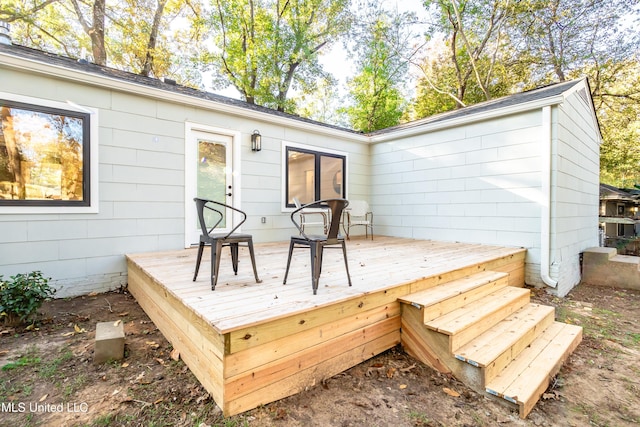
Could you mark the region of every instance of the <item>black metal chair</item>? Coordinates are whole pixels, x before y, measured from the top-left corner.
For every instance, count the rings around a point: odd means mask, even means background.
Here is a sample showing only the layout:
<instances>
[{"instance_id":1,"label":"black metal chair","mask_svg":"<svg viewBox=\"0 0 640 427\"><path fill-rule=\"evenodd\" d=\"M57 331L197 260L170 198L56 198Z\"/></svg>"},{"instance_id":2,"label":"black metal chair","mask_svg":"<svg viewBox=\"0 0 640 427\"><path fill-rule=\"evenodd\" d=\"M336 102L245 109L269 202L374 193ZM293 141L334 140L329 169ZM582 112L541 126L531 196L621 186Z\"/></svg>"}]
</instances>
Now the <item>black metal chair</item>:
<instances>
[{"instance_id":1,"label":"black metal chair","mask_svg":"<svg viewBox=\"0 0 640 427\"><path fill-rule=\"evenodd\" d=\"M242 211L226 204L211 200L199 198L194 198L196 205L199 221L202 233L200 237L196 266L193 281L196 281L202 257L204 246L207 244L211 246L211 290L215 290L219 274L220 257L223 246L230 246L234 274L237 275L238 265L238 252L240 243L246 243L250 253L256 283L262 282L258 277L255 260L252 235L246 234L234 233L246 220L246 214ZM243 218L230 232L216 233L214 231L224 218L224 213L225 207L241 214ZM211 227L207 225L207 221L205 217L205 212L211 212L217 215L217 220Z\"/></svg>"},{"instance_id":2,"label":"black metal chair","mask_svg":"<svg viewBox=\"0 0 640 427\"><path fill-rule=\"evenodd\" d=\"M339 234L339 230L342 213L344 209L350 203L344 199L327 199L309 203L298 208L291 213L291 220L299 231L300 235L291 237L288 259L283 284L286 284L292 257L294 247L304 247L310 249L311 261L313 295L317 294L318 285L322 267L323 251L325 247L334 247L341 246L346 269L349 286L352 286L351 280L348 267L346 247L344 238ZM331 220L328 233L321 235L309 235L305 234L300 224L295 219L304 208L328 208L331 213Z\"/></svg>"}]
</instances>

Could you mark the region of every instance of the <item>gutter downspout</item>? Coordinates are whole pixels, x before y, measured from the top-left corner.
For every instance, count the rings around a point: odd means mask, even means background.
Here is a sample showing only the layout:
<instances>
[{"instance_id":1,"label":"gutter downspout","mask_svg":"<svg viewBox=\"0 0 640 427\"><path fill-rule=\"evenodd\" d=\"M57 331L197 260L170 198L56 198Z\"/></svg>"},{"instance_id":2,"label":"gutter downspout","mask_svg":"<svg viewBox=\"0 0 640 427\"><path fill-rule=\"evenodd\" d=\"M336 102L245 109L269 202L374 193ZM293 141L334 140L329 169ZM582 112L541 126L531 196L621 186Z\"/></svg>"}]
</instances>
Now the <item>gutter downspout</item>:
<instances>
[{"instance_id":1,"label":"gutter downspout","mask_svg":"<svg viewBox=\"0 0 640 427\"><path fill-rule=\"evenodd\" d=\"M550 277L550 243L551 237L550 233L551 211L551 166L552 162L551 155L552 136L551 131L551 106L546 106L542 108L542 130L541 153L542 167L541 188L543 195L541 214L541 279L547 285L553 288L557 287L558 282Z\"/></svg>"}]
</instances>

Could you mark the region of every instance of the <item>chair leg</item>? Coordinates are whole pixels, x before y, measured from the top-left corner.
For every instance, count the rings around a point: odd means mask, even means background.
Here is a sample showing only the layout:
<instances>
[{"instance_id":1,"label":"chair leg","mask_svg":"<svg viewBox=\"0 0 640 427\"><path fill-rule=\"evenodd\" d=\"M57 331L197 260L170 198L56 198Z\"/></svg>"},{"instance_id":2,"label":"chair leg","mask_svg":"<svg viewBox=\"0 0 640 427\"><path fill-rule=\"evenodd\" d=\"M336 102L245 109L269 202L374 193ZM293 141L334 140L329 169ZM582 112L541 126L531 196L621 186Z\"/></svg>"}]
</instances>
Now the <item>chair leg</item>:
<instances>
[{"instance_id":1,"label":"chair leg","mask_svg":"<svg viewBox=\"0 0 640 427\"><path fill-rule=\"evenodd\" d=\"M216 241L215 248L212 243L211 266L211 290L214 291L217 284L220 262L222 246L222 241Z\"/></svg>"},{"instance_id":2,"label":"chair leg","mask_svg":"<svg viewBox=\"0 0 640 427\"><path fill-rule=\"evenodd\" d=\"M319 279L321 271L322 264L323 250L323 245L318 243L314 243L310 245L311 258L312 276L312 282L313 294L316 295L319 283Z\"/></svg>"},{"instance_id":3,"label":"chair leg","mask_svg":"<svg viewBox=\"0 0 640 427\"><path fill-rule=\"evenodd\" d=\"M256 282L257 283L261 283L261 281L258 277L258 276L255 259L254 248L252 239L251 238L248 242L248 246L250 254L253 269Z\"/></svg>"},{"instance_id":4,"label":"chair leg","mask_svg":"<svg viewBox=\"0 0 640 427\"><path fill-rule=\"evenodd\" d=\"M344 257L345 266L347 274L349 285L350 286L352 286L349 270L347 258L346 245L344 241L342 241L343 259Z\"/></svg>"},{"instance_id":5,"label":"chair leg","mask_svg":"<svg viewBox=\"0 0 640 427\"><path fill-rule=\"evenodd\" d=\"M198 250L197 261L196 263L195 272L193 277L193 281L197 281L196 280L198 274L201 261L203 253L204 246L204 242L200 242Z\"/></svg>"},{"instance_id":6,"label":"chair leg","mask_svg":"<svg viewBox=\"0 0 640 427\"><path fill-rule=\"evenodd\" d=\"M294 242L292 241L291 240L289 251L287 264L284 278L283 283L284 284L286 284L286 282L288 275L289 270L292 257L293 250L294 246Z\"/></svg>"},{"instance_id":7,"label":"chair leg","mask_svg":"<svg viewBox=\"0 0 640 427\"><path fill-rule=\"evenodd\" d=\"M238 254L239 252L238 247L238 243L232 243L229 245L232 259L232 263L234 274L235 275L237 275L238 267Z\"/></svg>"}]
</instances>

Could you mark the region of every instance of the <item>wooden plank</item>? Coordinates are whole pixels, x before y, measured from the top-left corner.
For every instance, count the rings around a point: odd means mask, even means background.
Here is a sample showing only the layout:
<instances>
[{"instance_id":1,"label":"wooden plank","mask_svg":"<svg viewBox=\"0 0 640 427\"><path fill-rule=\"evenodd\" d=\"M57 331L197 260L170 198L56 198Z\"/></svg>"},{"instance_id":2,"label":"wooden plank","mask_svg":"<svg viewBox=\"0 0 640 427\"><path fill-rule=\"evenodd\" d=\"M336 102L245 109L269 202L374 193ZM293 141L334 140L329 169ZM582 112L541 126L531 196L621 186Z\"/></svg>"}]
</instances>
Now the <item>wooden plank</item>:
<instances>
[{"instance_id":1,"label":"wooden plank","mask_svg":"<svg viewBox=\"0 0 640 427\"><path fill-rule=\"evenodd\" d=\"M400 314L400 304L394 303L372 309L348 318L340 319L294 334L271 341L256 347L252 347L245 350L227 355L225 359L225 377L229 378L250 370L257 369L261 366L287 356L330 340L353 331L361 330L369 325L391 318L397 318Z\"/></svg>"},{"instance_id":2,"label":"wooden plank","mask_svg":"<svg viewBox=\"0 0 640 427\"><path fill-rule=\"evenodd\" d=\"M335 357L324 360L321 363L307 369L301 370L291 376L286 377L277 382L251 392L236 399L225 402L223 412L225 416L231 416L297 393L314 386L323 380L346 370L398 344L400 340L398 332L393 332L377 339L343 353Z\"/></svg>"},{"instance_id":3,"label":"wooden plank","mask_svg":"<svg viewBox=\"0 0 640 427\"><path fill-rule=\"evenodd\" d=\"M422 314L418 308L404 306L402 313L402 330L401 339L404 350L413 357L440 372L447 374L452 372L447 361L449 352L448 337L441 334L435 336L426 329L422 320Z\"/></svg>"},{"instance_id":4,"label":"wooden plank","mask_svg":"<svg viewBox=\"0 0 640 427\"><path fill-rule=\"evenodd\" d=\"M398 343L400 339L400 316L392 317L368 326L321 343L263 365L225 380L225 398L231 400L280 381L284 378L295 375L301 370L311 369L315 366L321 364L324 360L331 359L351 350L363 346L368 342L374 341L381 337L396 332ZM251 349L258 352L259 348Z\"/></svg>"},{"instance_id":5,"label":"wooden plank","mask_svg":"<svg viewBox=\"0 0 640 427\"><path fill-rule=\"evenodd\" d=\"M404 297L400 298L401 302L409 304L415 307L421 307L423 312L424 322L428 322L454 310L468 303L476 300L508 285L508 276L506 273L485 271L450 282L445 283L421 292L411 294Z\"/></svg>"},{"instance_id":6,"label":"wooden plank","mask_svg":"<svg viewBox=\"0 0 640 427\"><path fill-rule=\"evenodd\" d=\"M550 383L551 379L555 376L568 356L573 352L581 340L582 336L582 328L574 325L562 324L559 332L544 349L522 372L518 377L502 394L512 400L517 400L519 405L521 418L525 418L535 405Z\"/></svg>"},{"instance_id":7,"label":"wooden plank","mask_svg":"<svg viewBox=\"0 0 640 427\"><path fill-rule=\"evenodd\" d=\"M508 365L522 351L553 322L555 312L553 307L543 306L536 304L529 304L511 315L484 333L463 346L456 353L456 358L483 369L483 387Z\"/></svg>"},{"instance_id":8,"label":"wooden plank","mask_svg":"<svg viewBox=\"0 0 640 427\"><path fill-rule=\"evenodd\" d=\"M180 351L180 356L192 372L219 405L224 404L223 385L223 362L217 356L215 351L211 351L215 346L210 344L206 338L193 328L182 329L188 324L178 311L173 309L170 303L157 293L149 283L144 281L144 276L134 268L129 268L129 290L154 323L171 344Z\"/></svg>"},{"instance_id":9,"label":"wooden plank","mask_svg":"<svg viewBox=\"0 0 640 427\"><path fill-rule=\"evenodd\" d=\"M554 322L538 337L502 372L487 384L487 392L496 396L502 397L506 400L519 405L521 418L527 415L541 394L545 390L551 375L555 375L561 364L580 342L582 335L582 328L572 325L568 325L558 322ZM532 403L532 396L536 396Z\"/></svg>"},{"instance_id":10,"label":"wooden plank","mask_svg":"<svg viewBox=\"0 0 640 427\"><path fill-rule=\"evenodd\" d=\"M530 291L526 289L510 287L506 287L445 315L426 323L427 327L450 336L450 352L454 352L461 346L488 329L512 313L529 303Z\"/></svg>"},{"instance_id":11,"label":"wooden plank","mask_svg":"<svg viewBox=\"0 0 640 427\"><path fill-rule=\"evenodd\" d=\"M227 344L225 337L214 330L209 322L181 300L168 288L162 283L145 273L143 269L133 262L128 261L128 269L130 273L135 275L136 283L146 288L152 289L161 300L166 300L168 304L167 309L174 310L178 315L185 319L187 325L192 325L199 330L214 347L213 351L220 360L225 352Z\"/></svg>"},{"instance_id":12,"label":"wooden plank","mask_svg":"<svg viewBox=\"0 0 640 427\"><path fill-rule=\"evenodd\" d=\"M366 295L361 295L346 301L327 306L305 311L286 317L281 316L267 323L257 324L238 330L234 330L229 333L229 354L231 354L278 339L307 330L312 329L335 320L352 317L378 307L397 304L397 298L407 292L405 287L397 287L389 290Z\"/></svg>"}]
</instances>

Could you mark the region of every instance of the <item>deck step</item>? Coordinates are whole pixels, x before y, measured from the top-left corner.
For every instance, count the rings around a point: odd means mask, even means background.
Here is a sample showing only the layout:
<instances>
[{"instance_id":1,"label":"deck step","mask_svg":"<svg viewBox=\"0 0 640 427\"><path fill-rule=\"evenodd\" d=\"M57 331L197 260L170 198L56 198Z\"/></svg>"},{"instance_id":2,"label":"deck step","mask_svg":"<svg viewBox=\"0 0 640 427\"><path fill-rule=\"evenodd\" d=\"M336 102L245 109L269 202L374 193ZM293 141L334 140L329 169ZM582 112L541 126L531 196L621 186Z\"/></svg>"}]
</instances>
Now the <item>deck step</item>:
<instances>
[{"instance_id":1,"label":"deck step","mask_svg":"<svg viewBox=\"0 0 640 427\"><path fill-rule=\"evenodd\" d=\"M449 336L449 349L453 354L462 346L492 327L511 314L528 304L530 300L530 291L526 289L507 286L480 298L437 318L424 323L426 327Z\"/></svg>"},{"instance_id":2,"label":"deck step","mask_svg":"<svg viewBox=\"0 0 640 427\"><path fill-rule=\"evenodd\" d=\"M554 322L555 312L553 307L530 303L516 311L498 323L457 350L455 355L457 359L482 369L482 387L500 372L524 349L549 326Z\"/></svg>"},{"instance_id":3,"label":"deck step","mask_svg":"<svg viewBox=\"0 0 640 427\"><path fill-rule=\"evenodd\" d=\"M459 307L476 300L508 285L508 273L491 271L484 271L449 282L441 284L432 288L405 296L399 299L403 303L409 304L423 311L424 321L425 322L435 319Z\"/></svg>"},{"instance_id":4,"label":"deck step","mask_svg":"<svg viewBox=\"0 0 640 427\"><path fill-rule=\"evenodd\" d=\"M503 398L512 403L518 405L521 418L525 418L535 405L540 397L545 391L567 357L577 346L582 338L582 328L578 326L554 322L510 363L505 369L486 385L486 390L489 394Z\"/></svg>"}]
</instances>

